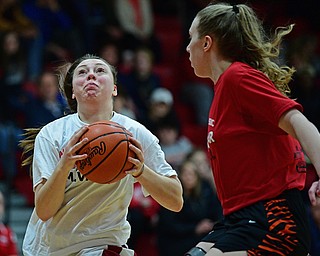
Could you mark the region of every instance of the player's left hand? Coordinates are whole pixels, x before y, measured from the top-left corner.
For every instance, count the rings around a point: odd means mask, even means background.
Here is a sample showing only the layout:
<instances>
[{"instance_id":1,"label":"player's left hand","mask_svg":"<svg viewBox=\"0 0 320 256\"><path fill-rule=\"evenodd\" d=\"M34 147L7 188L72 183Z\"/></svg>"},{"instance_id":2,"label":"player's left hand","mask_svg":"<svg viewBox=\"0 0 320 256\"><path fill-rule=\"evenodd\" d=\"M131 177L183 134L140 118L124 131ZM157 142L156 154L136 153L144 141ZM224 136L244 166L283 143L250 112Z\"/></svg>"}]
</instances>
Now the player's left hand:
<instances>
[{"instance_id":1,"label":"player's left hand","mask_svg":"<svg viewBox=\"0 0 320 256\"><path fill-rule=\"evenodd\" d=\"M320 180L317 181L312 183L311 188L310 186L309 193L308 191L310 201L313 206L320 205Z\"/></svg>"},{"instance_id":2,"label":"player's left hand","mask_svg":"<svg viewBox=\"0 0 320 256\"><path fill-rule=\"evenodd\" d=\"M131 137L129 138L130 142L129 148L134 152L136 157L135 158L131 157L128 157L128 161L132 163L134 165L133 169L129 170L126 171L127 174L129 174L133 175L133 177L137 176L137 177L141 175L144 170L144 157L142 149L141 143L133 137Z\"/></svg>"}]
</instances>

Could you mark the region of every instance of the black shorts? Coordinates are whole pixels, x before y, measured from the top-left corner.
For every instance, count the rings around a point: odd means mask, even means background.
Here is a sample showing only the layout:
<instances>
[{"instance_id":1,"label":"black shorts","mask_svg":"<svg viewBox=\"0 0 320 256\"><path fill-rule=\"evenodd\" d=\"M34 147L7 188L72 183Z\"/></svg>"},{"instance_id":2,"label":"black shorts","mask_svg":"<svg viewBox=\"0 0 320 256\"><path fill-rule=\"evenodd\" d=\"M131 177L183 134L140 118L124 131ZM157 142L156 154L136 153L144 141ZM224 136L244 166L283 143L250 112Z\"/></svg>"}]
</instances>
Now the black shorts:
<instances>
[{"instance_id":1,"label":"black shorts","mask_svg":"<svg viewBox=\"0 0 320 256\"><path fill-rule=\"evenodd\" d=\"M310 235L308 219L300 191L296 189L286 191L279 196L273 199L262 201L242 209L225 217L224 220L215 225L212 232L202 239L203 242L207 242L214 243L213 248L217 248L223 252L240 251L247 251L248 256L259 255L295 255L300 256L307 255L310 247Z\"/></svg>"}]
</instances>

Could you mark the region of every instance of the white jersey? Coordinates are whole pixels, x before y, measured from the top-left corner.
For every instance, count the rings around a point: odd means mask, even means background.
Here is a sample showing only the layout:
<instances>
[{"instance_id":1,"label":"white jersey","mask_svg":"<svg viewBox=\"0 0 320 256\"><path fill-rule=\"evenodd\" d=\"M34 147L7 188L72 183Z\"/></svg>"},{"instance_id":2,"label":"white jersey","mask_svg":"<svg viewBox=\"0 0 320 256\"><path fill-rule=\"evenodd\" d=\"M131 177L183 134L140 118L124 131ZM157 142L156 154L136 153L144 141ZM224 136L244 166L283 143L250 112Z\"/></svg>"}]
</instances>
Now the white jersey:
<instances>
[{"instance_id":1,"label":"white jersey","mask_svg":"<svg viewBox=\"0 0 320 256\"><path fill-rule=\"evenodd\" d=\"M130 175L113 184L102 184L94 183L84 178L75 167L70 172L66 183L64 200L61 207L55 215L47 221L41 221L33 210L23 242L23 252L25 256L70 255L101 255L105 245L125 245L130 235L130 226L126 218L129 205L132 197L134 178ZM44 126L36 137L33 164L33 184L34 188L44 179L48 179L57 165L67 143L72 135L85 124L79 119L78 114L72 114L56 120ZM145 164L158 173L167 176L178 175L165 160L164 154L160 147L157 137L138 122L115 112L111 121L118 123L131 132L136 139L140 141L144 154Z\"/></svg>"}]
</instances>

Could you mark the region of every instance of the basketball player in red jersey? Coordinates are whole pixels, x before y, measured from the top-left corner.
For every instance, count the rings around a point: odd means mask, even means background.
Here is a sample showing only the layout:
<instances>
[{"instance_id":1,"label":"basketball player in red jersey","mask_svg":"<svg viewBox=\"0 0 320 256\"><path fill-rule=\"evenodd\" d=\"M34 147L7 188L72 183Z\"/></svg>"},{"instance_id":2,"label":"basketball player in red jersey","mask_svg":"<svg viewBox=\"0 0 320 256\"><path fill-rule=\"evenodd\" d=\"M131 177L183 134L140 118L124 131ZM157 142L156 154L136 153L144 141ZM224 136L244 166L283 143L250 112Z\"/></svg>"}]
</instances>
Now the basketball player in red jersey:
<instances>
[{"instance_id":1,"label":"basketball player in red jersey","mask_svg":"<svg viewBox=\"0 0 320 256\"><path fill-rule=\"evenodd\" d=\"M289 89L288 84L295 69L288 67L280 67L274 60L279 56L279 46L283 36L291 32L293 25L277 30L274 39L268 39L264 32L261 22L251 8L246 4L232 5L217 2L206 7L197 14L190 28L190 42L187 48L195 74L200 77L209 77L214 83L215 96L210 109L208 125L208 148L217 191L223 208L224 218L198 245L185 254L191 256L211 256L226 255L234 256L257 255L307 255L310 241L307 217L300 190L304 188L306 173L306 165L304 159L304 152L310 158L320 177L320 136L317 129L302 113L302 106L287 96ZM308 192L313 205L320 204L320 182L315 181Z\"/></svg>"}]
</instances>

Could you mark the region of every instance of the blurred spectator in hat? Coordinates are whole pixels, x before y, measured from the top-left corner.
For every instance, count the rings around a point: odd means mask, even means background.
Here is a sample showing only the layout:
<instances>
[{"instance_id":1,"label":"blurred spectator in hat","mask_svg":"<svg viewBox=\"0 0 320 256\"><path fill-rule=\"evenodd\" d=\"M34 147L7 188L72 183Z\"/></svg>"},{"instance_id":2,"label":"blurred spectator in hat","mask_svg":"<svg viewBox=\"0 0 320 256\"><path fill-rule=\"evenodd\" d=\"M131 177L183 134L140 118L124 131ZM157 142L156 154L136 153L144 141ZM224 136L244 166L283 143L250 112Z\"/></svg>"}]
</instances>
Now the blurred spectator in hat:
<instances>
[{"instance_id":1,"label":"blurred spectator in hat","mask_svg":"<svg viewBox=\"0 0 320 256\"><path fill-rule=\"evenodd\" d=\"M150 96L147 114L146 113L145 119L141 121L145 126L153 132L155 132L159 124L165 121L177 122L178 118L174 108L174 99L172 93L167 89L161 87L153 90Z\"/></svg>"},{"instance_id":2,"label":"blurred spectator in hat","mask_svg":"<svg viewBox=\"0 0 320 256\"><path fill-rule=\"evenodd\" d=\"M158 88L154 90L151 95L150 100L151 103L162 103L166 104L171 107L173 103L173 96L171 92L168 89L164 88Z\"/></svg>"}]
</instances>

